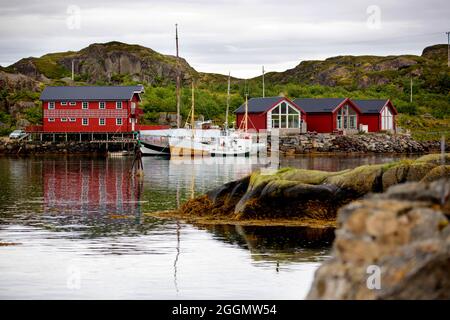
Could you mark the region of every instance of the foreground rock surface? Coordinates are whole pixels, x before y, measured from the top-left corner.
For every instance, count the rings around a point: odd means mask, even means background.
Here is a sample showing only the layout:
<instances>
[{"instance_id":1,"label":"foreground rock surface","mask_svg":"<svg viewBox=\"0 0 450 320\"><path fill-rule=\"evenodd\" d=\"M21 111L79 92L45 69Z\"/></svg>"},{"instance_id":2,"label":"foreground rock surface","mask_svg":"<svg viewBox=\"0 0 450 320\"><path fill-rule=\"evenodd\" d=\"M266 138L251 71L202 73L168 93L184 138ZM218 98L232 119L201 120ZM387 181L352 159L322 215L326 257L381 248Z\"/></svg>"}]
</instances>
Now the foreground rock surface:
<instances>
[{"instance_id":1,"label":"foreground rock surface","mask_svg":"<svg viewBox=\"0 0 450 320\"><path fill-rule=\"evenodd\" d=\"M450 176L448 165L443 165L439 154L424 156L414 161L406 160L387 164L362 166L354 169L337 172L330 172L287 168L281 169L273 174L254 173L248 177L228 183L207 193L206 195L190 200L182 206L181 213L188 216L202 216L225 217L236 220L255 219L283 219L290 218L294 219L303 218L318 220L334 220L340 207L371 192L381 192L392 186L400 183L425 180L432 181L444 176ZM450 164L450 155L446 154L444 162Z\"/></svg>"},{"instance_id":2,"label":"foreground rock surface","mask_svg":"<svg viewBox=\"0 0 450 320\"><path fill-rule=\"evenodd\" d=\"M374 195L346 206L339 211L338 218L339 228L336 232L336 239L333 246L332 258L324 263L317 271L308 298L313 299L450 299L450 227L448 218L450 211L450 179L443 179L432 183L424 182L409 183L392 187L384 194ZM378 269L380 271L378 281L375 277Z\"/></svg>"}]
</instances>

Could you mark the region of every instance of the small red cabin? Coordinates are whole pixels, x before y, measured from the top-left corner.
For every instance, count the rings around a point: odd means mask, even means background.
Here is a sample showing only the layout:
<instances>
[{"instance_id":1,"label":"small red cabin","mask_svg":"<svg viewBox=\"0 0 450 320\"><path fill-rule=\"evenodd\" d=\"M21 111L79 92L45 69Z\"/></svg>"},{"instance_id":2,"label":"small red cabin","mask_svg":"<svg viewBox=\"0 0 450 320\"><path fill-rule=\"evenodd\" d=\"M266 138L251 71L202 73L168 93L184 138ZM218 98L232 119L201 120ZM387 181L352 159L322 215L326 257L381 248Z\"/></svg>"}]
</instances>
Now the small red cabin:
<instances>
[{"instance_id":1,"label":"small red cabin","mask_svg":"<svg viewBox=\"0 0 450 320\"><path fill-rule=\"evenodd\" d=\"M258 131L262 130L281 129L301 129L304 122L305 112L296 104L287 98L283 97L262 97L257 98L252 98L248 100L248 111L247 128L250 130L254 130ZM245 103L235 110L237 123L236 124L238 128L243 128L245 125Z\"/></svg>"},{"instance_id":2,"label":"small red cabin","mask_svg":"<svg viewBox=\"0 0 450 320\"><path fill-rule=\"evenodd\" d=\"M294 103L306 112L307 131L322 133L330 133L337 130L357 130L360 122L361 111L359 109L350 99L346 98L299 98L294 100Z\"/></svg>"},{"instance_id":3,"label":"small red cabin","mask_svg":"<svg viewBox=\"0 0 450 320\"><path fill-rule=\"evenodd\" d=\"M44 132L88 132L92 133L111 132L131 132L135 131L139 116L143 112L137 107L141 100L140 95L143 91L143 86L49 86L44 89L40 98L42 102L43 116L43 125L42 127Z\"/></svg>"},{"instance_id":4,"label":"small red cabin","mask_svg":"<svg viewBox=\"0 0 450 320\"><path fill-rule=\"evenodd\" d=\"M368 132L377 132L382 130L389 131L396 131L396 123L395 118L398 113L392 102L388 99L355 100L351 99L356 104L362 113L360 119L361 119L361 123L368 126Z\"/></svg>"}]
</instances>

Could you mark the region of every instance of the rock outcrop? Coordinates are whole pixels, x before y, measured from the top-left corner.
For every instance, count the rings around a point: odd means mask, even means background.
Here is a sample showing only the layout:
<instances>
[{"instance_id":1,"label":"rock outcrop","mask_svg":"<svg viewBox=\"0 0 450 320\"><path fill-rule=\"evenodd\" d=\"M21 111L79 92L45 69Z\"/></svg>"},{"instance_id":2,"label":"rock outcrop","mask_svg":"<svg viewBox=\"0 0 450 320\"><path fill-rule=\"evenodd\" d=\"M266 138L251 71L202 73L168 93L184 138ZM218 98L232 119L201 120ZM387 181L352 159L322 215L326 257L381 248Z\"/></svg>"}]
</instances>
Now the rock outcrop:
<instances>
[{"instance_id":1,"label":"rock outcrop","mask_svg":"<svg viewBox=\"0 0 450 320\"><path fill-rule=\"evenodd\" d=\"M407 160L386 164L361 166L354 169L337 172L329 172L310 170L285 168L278 170L275 174L254 173L249 177L228 183L184 204L181 209L182 214L189 216L201 216L224 217L237 220L256 219L310 219L322 221L335 220L338 208L371 192L381 192L396 184L413 181L432 181L449 175L448 164L450 160L449 153L443 158L438 154L424 156L414 161Z\"/></svg>"},{"instance_id":2,"label":"rock outcrop","mask_svg":"<svg viewBox=\"0 0 450 320\"><path fill-rule=\"evenodd\" d=\"M308 298L313 299L450 299L450 225L448 220L450 212L450 178L430 182L413 182L391 187L386 193L369 196L363 200L354 202L342 208L338 214L338 228L333 248L332 258L324 263L317 271Z\"/></svg>"}]
</instances>

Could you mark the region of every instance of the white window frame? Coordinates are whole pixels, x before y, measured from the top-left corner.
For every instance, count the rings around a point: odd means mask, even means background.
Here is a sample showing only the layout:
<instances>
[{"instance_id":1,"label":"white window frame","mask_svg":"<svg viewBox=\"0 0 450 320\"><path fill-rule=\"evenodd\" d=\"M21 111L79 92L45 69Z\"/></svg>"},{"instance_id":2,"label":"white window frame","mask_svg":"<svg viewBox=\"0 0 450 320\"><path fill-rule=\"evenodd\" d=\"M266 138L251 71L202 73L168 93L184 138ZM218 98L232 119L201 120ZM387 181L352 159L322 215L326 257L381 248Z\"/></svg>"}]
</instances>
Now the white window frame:
<instances>
[{"instance_id":1,"label":"white window frame","mask_svg":"<svg viewBox=\"0 0 450 320\"><path fill-rule=\"evenodd\" d=\"M278 129L299 129L301 126L301 112L287 102L286 101L282 101L270 110L271 123L271 128ZM297 115L298 117L298 127L290 127L289 124L289 116L293 116L291 115ZM286 121L285 125L283 128L281 125L281 116L285 117ZM282 113L281 108L281 106L284 102L286 105L286 109L284 113ZM271 112L277 108L279 108L279 113L274 114ZM274 125L276 122L278 125L276 128ZM291 109L295 112L290 113L290 109Z\"/></svg>"},{"instance_id":2,"label":"white window frame","mask_svg":"<svg viewBox=\"0 0 450 320\"><path fill-rule=\"evenodd\" d=\"M48 109L50 110L55 109L55 102L51 101L52 102L48 102Z\"/></svg>"},{"instance_id":3,"label":"white window frame","mask_svg":"<svg viewBox=\"0 0 450 320\"><path fill-rule=\"evenodd\" d=\"M69 118L69 121L72 122L76 122L76 118Z\"/></svg>"},{"instance_id":4,"label":"white window frame","mask_svg":"<svg viewBox=\"0 0 450 320\"><path fill-rule=\"evenodd\" d=\"M116 125L123 125L123 121L122 118L116 118Z\"/></svg>"},{"instance_id":5,"label":"white window frame","mask_svg":"<svg viewBox=\"0 0 450 320\"><path fill-rule=\"evenodd\" d=\"M60 102L61 106L67 106L67 102L66 101L62 101Z\"/></svg>"},{"instance_id":6,"label":"white window frame","mask_svg":"<svg viewBox=\"0 0 450 320\"><path fill-rule=\"evenodd\" d=\"M99 126L105 126L106 124L106 119L104 118L99 118ZM103 119L103 124L102 122Z\"/></svg>"},{"instance_id":7,"label":"white window frame","mask_svg":"<svg viewBox=\"0 0 450 320\"><path fill-rule=\"evenodd\" d=\"M72 106L76 106L76 102L72 102L74 101L68 103L70 104L68 105Z\"/></svg>"},{"instance_id":8,"label":"white window frame","mask_svg":"<svg viewBox=\"0 0 450 320\"><path fill-rule=\"evenodd\" d=\"M357 129L357 123L358 121L357 112L347 104L341 108L337 111L336 120L336 128L340 130ZM349 119L353 119L354 123L354 126L351 126L351 120Z\"/></svg>"},{"instance_id":9,"label":"white window frame","mask_svg":"<svg viewBox=\"0 0 450 320\"><path fill-rule=\"evenodd\" d=\"M123 107L123 102L121 101L116 101L116 109L122 109Z\"/></svg>"},{"instance_id":10,"label":"white window frame","mask_svg":"<svg viewBox=\"0 0 450 320\"><path fill-rule=\"evenodd\" d=\"M106 109L106 102L104 101L100 101L99 104L99 109ZM102 106L103 103L103 108Z\"/></svg>"},{"instance_id":11,"label":"white window frame","mask_svg":"<svg viewBox=\"0 0 450 320\"><path fill-rule=\"evenodd\" d=\"M82 125L84 126L88 126L89 124L89 119L87 118L82 118ZM86 124L85 122L86 119Z\"/></svg>"},{"instance_id":12,"label":"white window frame","mask_svg":"<svg viewBox=\"0 0 450 320\"><path fill-rule=\"evenodd\" d=\"M85 110L89 109L89 102L85 101L83 101L82 104L82 109Z\"/></svg>"},{"instance_id":13,"label":"white window frame","mask_svg":"<svg viewBox=\"0 0 450 320\"><path fill-rule=\"evenodd\" d=\"M389 108L386 106L382 109L381 120L382 130L393 130L393 115Z\"/></svg>"},{"instance_id":14,"label":"white window frame","mask_svg":"<svg viewBox=\"0 0 450 320\"><path fill-rule=\"evenodd\" d=\"M63 122L67 122L68 119L65 117L64 117L60 119L62 123Z\"/></svg>"},{"instance_id":15,"label":"white window frame","mask_svg":"<svg viewBox=\"0 0 450 320\"><path fill-rule=\"evenodd\" d=\"M48 118L48 122L55 122L55 118Z\"/></svg>"}]
</instances>

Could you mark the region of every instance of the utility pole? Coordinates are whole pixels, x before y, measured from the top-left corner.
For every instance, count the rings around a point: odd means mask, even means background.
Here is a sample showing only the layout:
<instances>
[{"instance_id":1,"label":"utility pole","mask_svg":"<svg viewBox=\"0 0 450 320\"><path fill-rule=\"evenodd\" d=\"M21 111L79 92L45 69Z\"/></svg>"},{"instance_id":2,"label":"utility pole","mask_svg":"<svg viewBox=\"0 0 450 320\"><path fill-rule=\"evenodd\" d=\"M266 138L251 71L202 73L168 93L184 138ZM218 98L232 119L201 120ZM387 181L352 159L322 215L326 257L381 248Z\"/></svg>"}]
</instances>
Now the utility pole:
<instances>
[{"instance_id":1,"label":"utility pole","mask_svg":"<svg viewBox=\"0 0 450 320\"><path fill-rule=\"evenodd\" d=\"M448 67L450 67L450 31L448 32L446 32L448 39Z\"/></svg>"},{"instance_id":2,"label":"utility pole","mask_svg":"<svg viewBox=\"0 0 450 320\"><path fill-rule=\"evenodd\" d=\"M265 96L265 81L264 77L265 73L264 66L262 66L262 79L263 95L263 99Z\"/></svg>"},{"instance_id":3,"label":"utility pole","mask_svg":"<svg viewBox=\"0 0 450 320\"><path fill-rule=\"evenodd\" d=\"M72 59L72 81L74 81L74 59Z\"/></svg>"},{"instance_id":4,"label":"utility pole","mask_svg":"<svg viewBox=\"0 0 450 320\"><path fill-rule=\"evenodd\" d=\"M177 61L176 66L177 66L176 87L176 96L177 100L176 105L176 111L177 113L176 118L177 128L180 128L180 99L181 101L180 92L180 82L179 54L178 35L178 30L177 28L178 24L175 24L176 30L176 57Z\"/></svg>"},{"instance_id":5,"label":"utility pole","mask_svg":"<svg viewBox=\"0 0 450 320\"><path fill-rule=\"evenodd\" d=\"M410 103L412 103L413 99L413 81L412 76L411 74L410 83Z\"/></svg>"}]
</instances>

